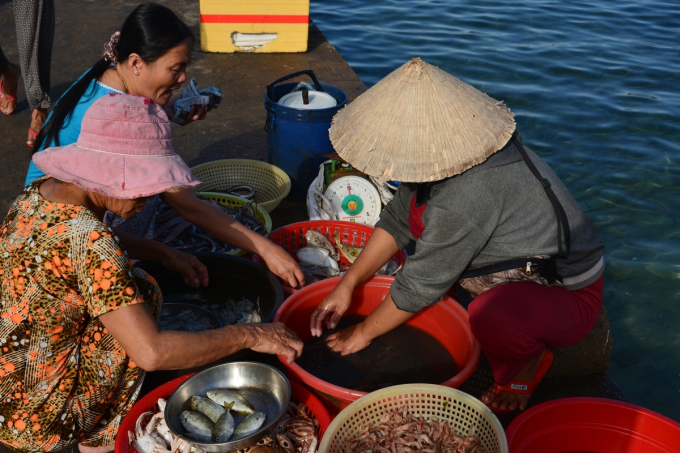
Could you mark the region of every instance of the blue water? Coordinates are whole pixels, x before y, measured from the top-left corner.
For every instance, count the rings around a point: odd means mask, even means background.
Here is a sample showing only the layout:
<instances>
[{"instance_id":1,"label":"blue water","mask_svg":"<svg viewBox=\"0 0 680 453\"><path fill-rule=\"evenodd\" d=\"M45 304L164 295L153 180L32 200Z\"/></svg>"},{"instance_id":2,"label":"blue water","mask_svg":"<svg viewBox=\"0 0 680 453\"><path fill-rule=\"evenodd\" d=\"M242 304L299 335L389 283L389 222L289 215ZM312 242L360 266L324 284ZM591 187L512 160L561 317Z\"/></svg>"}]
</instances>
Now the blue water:
<instances>
[{"instance_id":1,"label":"blue water","mask_svg":"<svg viewBox=\"0 0 680 453\"><path fill-rule=\"evenodd\" d=\"M495 1L312 0L311 17L369 87L412 57L420 57L507 104L516 115L516 121L529 146L551 164L598 227L606 243L605 301L612 326L614 350L609 372L631 401L680 421L680 2L673 1Z\"/></svg>"}]
</instances>

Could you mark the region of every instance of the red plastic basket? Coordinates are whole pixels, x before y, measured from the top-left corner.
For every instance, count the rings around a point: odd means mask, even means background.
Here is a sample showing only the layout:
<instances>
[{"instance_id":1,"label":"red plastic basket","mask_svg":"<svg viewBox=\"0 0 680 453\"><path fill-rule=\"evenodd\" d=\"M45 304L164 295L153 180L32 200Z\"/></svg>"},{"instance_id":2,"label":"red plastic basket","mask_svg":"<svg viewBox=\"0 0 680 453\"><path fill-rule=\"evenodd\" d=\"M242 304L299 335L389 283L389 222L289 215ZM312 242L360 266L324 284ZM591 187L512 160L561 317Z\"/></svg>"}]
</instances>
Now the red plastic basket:
<instances>
[{"instance_id":1,"label":"red plastic basket","mask_svg":"<svg viewBox=\"0 0 680 453\"><path fill-rule=\"evenodd\" d=\"M671 453L680 452L680 424L666 417L647 409L628 403L608 399L594 398L564 398L537 405L523 413L512 422L506 431L510 453L556 453L579 452L635 453Z\"/></svg>"},{"instance_id":2,"label":"red plastic basket","mask_svg":"<svg viewBox=\"0 0 680 453\"><path fill-rule=\"evenodd\" d=\"M192 373L175 379L164 384L152 391L137 402L132 408L121 424L115 442L115 453L128 453L128 446L129 442L128 431L134 431L137 419L145 412L152 410L158 411L157 402L159 398L169 398L176 388L195 373ZM292 401L298 404L304 404L307 409L307 414L313 419L318 421L317 430L316 434L320 442L324 434L331 422L331 418L328 411L318 398L300 384L296 382L291 382L292 397Z\"/></svg>"},{"instance_id":3,"label":"red plastic basket","mask_svg":"<svg viewBox=\"0 0 680 453\"><path fill-rule=\"evenodd\" d=\"M334 245L335 241L334 237L336 232L339 232L343 243L349 245L357 247L364 247L374 230L372 226L342 221L332 221L318 220L300 222L284 226L273 231L269 234L269 239L282 247L296 259L296 251L307 245L305 237L306 232L310 229L316 230L327 237ZM402 250L393 257L397 262L399 266L403 265L407 256L406 252ZM265 266L264 262L260 256L253 254L251 259L259 264ZM350 266L351 264L348 260L341 255L339 264L345 266Z\"/></svg>"}]
</instances>

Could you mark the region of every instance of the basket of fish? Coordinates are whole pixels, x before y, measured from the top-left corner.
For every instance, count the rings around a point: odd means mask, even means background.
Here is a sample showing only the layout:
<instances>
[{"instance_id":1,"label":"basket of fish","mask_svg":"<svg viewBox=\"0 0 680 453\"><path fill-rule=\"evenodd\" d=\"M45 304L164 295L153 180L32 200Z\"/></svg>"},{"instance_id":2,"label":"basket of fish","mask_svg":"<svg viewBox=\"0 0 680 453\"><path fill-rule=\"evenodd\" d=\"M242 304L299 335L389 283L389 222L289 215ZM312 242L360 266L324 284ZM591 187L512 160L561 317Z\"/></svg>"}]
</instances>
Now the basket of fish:
<instances>
[{"instance_id":1,"label":"basket of fish","mask_svg":"<svg viewBox=\"0 0 680 453\"><path fill-rule=\"evenodd\" d=\"M192 174L203 183L195 188L195 192L211 192L235 195L254 201L268 212L272 212L277 205L287 196L291 189L291 181L288 175L281 169L269 163L246 159L223 159L200 164L191 168Z\"/></svg>"},{"instance_id":2,"label":"basket of fish","mask_svg":"<svg viewBox=\"0 0 680 453\"><path fill-rule=\"evenodd\" d=\"M506 437L500 421L485 405L475 398L461 391L444 386L424 384L407 384L390 387L370 393L357 400L338 414L324 435L319 450L325 453L396 452L451 453L505 453L509 451Z\"/></svg>"},{"instance_id":3,"label":"basket of fish","mask_svg":"<svg viewBox=\"0 0 680 453\"><path fill-rule=\"evenodd\" d=\"M167 406L167 400L178 387L193 375L185 375L163 384L139 400L121 423L115 443L115 453L202 453L200 447L171 433L165 419L165 410ZM319 400L300 384L291 382L292 397L284 414L273 432L263 437L254 445L238 451L244 453L316 453L320 441L331 422L331 418L327 410Z\"/></svg>"},{"instance_id":4,"label":"basket of fish","mask_svg":"<svg viewBox=\"0 0 680 453\"><path fill-rule=\"evenodd\" d=\"M344 274L354 262L375 229L371 226L343 221L318 220L294 223L277 229L270 233L269 239L278 244L296 258L308 284L328 278ZM400 251L375 274L380 275L394 275L403 265L407 256L406 251ZM263 259L254 253L252 258L256 263L264 265Z\"/></svg>"},{"instance_id":5,"label":"basket of fish","mask_svg":"<svg viewBox=\"0 0 680 453\"><path fill-rule=\"evenodd\" d=\"M183 219L178 213L165 203L160 203L156 212L153 238L171 247L191 253L200 252L213 252L224 253L237 256L245 256L248 252L214 238L197 226ZM265 237L271 232L272 222L268 213L264 208L252 201L238 196L217 193L203 192L196 195L207 202L215 204L236 220L251 230Z\"/></svg>"}]
</instances>

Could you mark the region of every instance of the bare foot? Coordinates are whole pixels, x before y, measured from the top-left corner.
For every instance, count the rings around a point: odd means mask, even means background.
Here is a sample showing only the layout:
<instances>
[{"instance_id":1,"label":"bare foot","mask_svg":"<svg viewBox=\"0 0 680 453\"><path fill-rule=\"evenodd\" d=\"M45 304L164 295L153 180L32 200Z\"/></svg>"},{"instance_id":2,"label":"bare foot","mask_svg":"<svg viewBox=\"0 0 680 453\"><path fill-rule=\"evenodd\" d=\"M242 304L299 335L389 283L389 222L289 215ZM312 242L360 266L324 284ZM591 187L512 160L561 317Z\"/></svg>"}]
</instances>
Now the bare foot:
<instances>
[{"instance_id":1,"label":"bare foot","mask_svg":"<svg viewBox=\"0 0 680 453\"><path fill-rule=\"evenodd\" d=\"M30 129L36 133L39 133L43 126L47 117L47 108L37 108L32 111L32 118L31 122ZM27 143L30 147L35 143L36 138L33 134L29 133Z\"/></svg>"},{"instance_id":2,"label":"bare foot","mask_svg":"<svg viewBox=\"0 0 680 453\"><path fill-rule=\"evenodd\" d=\"M497 384L494 383L481 397L481 401L488 405L490 405L494 408L498 408L502 410L509 410L513 411L517 409L524 410L527 406L532 394L521 394L505 392L501 392L496 395ZM535 379L539 364L546 352L530 362L521 370L513 380L516 381L534 381Z\"/></svg>"},{"instance_id":3,"label":"bare foot","mask_svg":"<svg viewBox=\"0 0 680 453\"><path fill-rule=\"evenodd\" d=\"M80 452L81 453L108 453L114 451L114 444L112 444L108 446L94 447L90 447L82 445L83 444L78 444L78 448Z\"/></svg>"},{"instance_id":4,"label":"bare foot","mask_svg":"<svg viewBox=\"0 0 680 453\"><path fill-rule=\"evenodd\" d=\"M21 74L20 67L12 63L9 63L8 67L2 75L3 80L2 85L2 92L5 96L4 98L0 98L0 112L1 112L7 115L11 114L16 106L17 102L16 100L12 101L8 101L7 98L13 94L17 87L18 80Z\"/></svg>"}]
</instances>

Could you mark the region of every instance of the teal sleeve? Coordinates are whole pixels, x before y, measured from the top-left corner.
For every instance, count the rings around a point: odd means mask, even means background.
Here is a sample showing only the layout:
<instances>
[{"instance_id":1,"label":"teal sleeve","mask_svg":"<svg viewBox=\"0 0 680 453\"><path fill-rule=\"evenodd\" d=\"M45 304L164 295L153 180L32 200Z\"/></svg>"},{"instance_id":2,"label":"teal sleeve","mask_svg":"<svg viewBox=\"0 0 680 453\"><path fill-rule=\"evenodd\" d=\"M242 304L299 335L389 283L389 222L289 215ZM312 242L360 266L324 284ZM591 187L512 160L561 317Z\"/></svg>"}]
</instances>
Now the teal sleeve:
<instances>
[{"instance_id":1,"label":"teal sleeve","mask_svg":"<svg viewBox=\"0 0 680 453\"><path fill-rule=\"evenodd\" d=\"M31 161L28 170L24 186L28 186L30 183L39 178L45 175L41 170L36 167L32 160Z\"/></svg>"}]
</instances>

